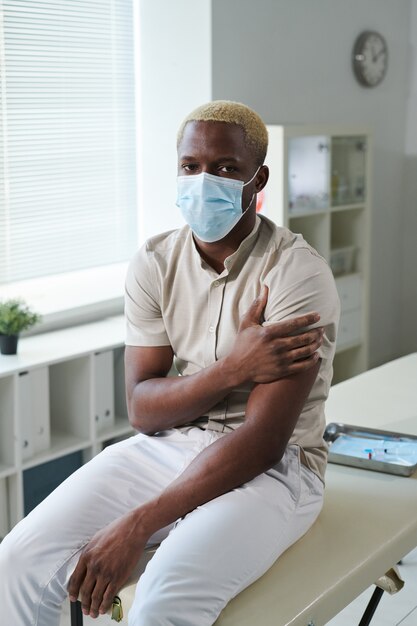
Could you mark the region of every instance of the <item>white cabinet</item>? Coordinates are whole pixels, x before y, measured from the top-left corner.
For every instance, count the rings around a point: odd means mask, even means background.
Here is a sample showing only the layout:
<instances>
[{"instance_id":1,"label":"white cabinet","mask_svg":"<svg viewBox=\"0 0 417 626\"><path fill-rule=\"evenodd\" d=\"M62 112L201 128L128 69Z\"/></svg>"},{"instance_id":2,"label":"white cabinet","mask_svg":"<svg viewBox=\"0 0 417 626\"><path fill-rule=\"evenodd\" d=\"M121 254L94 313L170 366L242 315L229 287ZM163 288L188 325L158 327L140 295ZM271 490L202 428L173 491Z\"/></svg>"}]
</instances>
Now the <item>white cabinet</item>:
<instances>
[{"instance_id":1,"label":"white cabinet","mask_svg":"<svg viewBox=\"0 0 417 626\"><path fill-rule=\"evenodd\" d=\"M355 375L368 368L368 357L369 247L370 243L369 232L371 197L370 173L371 137L368 130L361 128L290 126L268 126L269 145L266 163L270 169L270 178L264 192L259 194L257 210L269 217L278 224L302 235L328 262L334 274L341 301L341 319L337 342L337 350L334 362L334 383Z\"/></svg>"},{"instance_id":2,"label":"white cabinet","mask_svg":"<svg viewBox=\"0 0 417 626\"><path fill-rule=\"evenodd\" d=\"M133 434L127 415L124 378L124 322L123 315L94 323L21 339L18 354L13 356L0 356L0 538L66 477L110 442Z\"/></svg>"}]
</instances>

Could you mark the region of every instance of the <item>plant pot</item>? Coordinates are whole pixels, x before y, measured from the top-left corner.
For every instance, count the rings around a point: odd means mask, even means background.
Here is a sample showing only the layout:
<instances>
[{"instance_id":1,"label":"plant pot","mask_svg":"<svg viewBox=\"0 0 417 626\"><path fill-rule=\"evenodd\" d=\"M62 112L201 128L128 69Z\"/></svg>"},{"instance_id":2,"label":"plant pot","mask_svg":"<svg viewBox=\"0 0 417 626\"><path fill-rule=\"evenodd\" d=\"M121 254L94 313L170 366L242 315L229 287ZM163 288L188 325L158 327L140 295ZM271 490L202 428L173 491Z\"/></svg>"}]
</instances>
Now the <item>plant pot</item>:
<instances>
[{"instance_id":1,"label":"plant pot","mask_svg":"<svg viewBox=\"0 0 417 626\"><path fill-rule=\"evenodd\" d=\"M19 335L0 335L0 350L1 354L6 355L12 355L17 354L17 348Z\"/></svg>"}]
</instances>

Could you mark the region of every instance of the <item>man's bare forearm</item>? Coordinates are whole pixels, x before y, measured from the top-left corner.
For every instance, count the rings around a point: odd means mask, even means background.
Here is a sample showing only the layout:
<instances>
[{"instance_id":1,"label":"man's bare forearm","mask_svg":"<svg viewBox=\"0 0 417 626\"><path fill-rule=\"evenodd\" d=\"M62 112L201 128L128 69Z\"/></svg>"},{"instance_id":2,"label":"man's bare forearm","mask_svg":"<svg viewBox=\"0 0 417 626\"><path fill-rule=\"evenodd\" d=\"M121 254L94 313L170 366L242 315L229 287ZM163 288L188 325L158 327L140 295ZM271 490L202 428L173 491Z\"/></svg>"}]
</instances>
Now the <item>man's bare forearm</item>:
<instances>
[{"instance_id":1,"label":"man's bare forearm","mask_svg":"<svg viewBox=\"0 0 417 626\"><path fill-rule=\"evenodd\" d=\"M188 376L150 378L136 384L131 397L129 414L132 425L143 433L150 434L190 422L205 414L216 404L225 398L235 387L240 381L226 359L216 362L198 373Z\"/></svg>"}]
</instances>

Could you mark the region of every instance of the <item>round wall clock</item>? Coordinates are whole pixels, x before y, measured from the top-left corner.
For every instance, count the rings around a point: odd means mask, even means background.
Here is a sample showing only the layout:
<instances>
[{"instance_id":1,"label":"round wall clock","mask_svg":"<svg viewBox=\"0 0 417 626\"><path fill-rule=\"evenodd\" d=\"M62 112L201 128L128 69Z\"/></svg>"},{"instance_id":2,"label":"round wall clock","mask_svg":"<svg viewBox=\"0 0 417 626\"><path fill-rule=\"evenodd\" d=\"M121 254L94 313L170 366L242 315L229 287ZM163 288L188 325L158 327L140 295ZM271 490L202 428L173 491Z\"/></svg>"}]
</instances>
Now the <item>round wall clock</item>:
<instances>
[{"instance_id":1,"label":"round wall clock","mask_svg":"<svg viewBox=\"0 0 417 626\"><path fill-rule=\"evenodd\" d=\"M386 74L388 63L388 50L386 42L383 36L377 32L373 31L363 31L357 38L354 44L352 58L354 74L361 85L368 87L375 87L382 81Z\"/></svg>"}]
</instances>

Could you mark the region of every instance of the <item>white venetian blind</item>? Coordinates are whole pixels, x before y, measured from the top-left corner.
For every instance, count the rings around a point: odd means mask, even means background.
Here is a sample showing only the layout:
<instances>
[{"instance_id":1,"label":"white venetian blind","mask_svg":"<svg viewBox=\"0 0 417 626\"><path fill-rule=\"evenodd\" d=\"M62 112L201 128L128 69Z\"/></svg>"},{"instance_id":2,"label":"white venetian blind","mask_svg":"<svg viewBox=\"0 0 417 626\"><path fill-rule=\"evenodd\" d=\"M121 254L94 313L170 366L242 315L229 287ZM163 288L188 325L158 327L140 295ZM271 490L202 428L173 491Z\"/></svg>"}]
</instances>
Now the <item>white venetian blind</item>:
<instances>
[{"instance_id":1,"label":"white venetian blind","mask_svg":"<svg viewBox=\"0 0 417 626\"><path fill-rule=\"evenodd\" d=\"M133 0L0 0L0 283L4 283L121 262L131 257L137 241L136 216L135 114L134 81Z\"/></svg>"}]
</instances>

